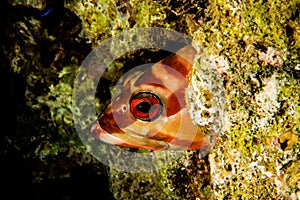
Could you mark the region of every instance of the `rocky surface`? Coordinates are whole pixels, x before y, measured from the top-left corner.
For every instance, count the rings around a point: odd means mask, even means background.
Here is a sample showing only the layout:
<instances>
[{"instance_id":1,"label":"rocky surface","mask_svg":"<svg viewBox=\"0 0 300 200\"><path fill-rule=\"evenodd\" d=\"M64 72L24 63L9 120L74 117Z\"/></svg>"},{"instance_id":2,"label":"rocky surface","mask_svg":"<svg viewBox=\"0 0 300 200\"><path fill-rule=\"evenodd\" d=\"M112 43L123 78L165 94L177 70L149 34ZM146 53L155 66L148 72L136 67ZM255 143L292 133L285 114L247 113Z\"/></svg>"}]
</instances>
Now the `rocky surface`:
<instances>
[{"instance_id":1,"label":"rocky surface","mask_svg":"<svg viewBox=\"0 0 300 200\"><path fill-rule=\"evenodd\" d=\"M129 199L250 199L258 198L269 199L300 199L299 145L300 125L300 57L299 1L172 1L138 1L134 0L116 1L75 0L59 1L20 1L8 0L1 2L1 24L4 28L1 34L1 84L3 99L9 99L2 105L4 111L2 115L4 125L1 137L1 163L5 163L2 173L8 188L22 188L23 193L8 193L11 197L23 194L36 198L50 197L66 199L81 196L87 197L97 193L104 198ZM171 164L151 173L126 173L107 168L95 159L81 142L75 130L72 112L72 96L74 79L83 60L91 50L106 39L128 28L149 27L155 26L173 29L191 36L199 45L205 54L202 58L214 68L223 82L225 110L222 114L222 128L209 155L200 159L198 151L183 152L182 157ZM201 96L201 81L191 82L191 87ZM106 75L109 85L119 72L113 69ZM99 104L100 111L106 102L108 98ZM161 152L153 152L158 157L163 157ZM195 121L199 122L198 115L195 111ZM199 75L195 66L194 77ZM191 105L199 99L191 99ZM122 69L122 61L117 69ZM105 94L110 94L108 88Z\"/></svg>"}]
</instances>

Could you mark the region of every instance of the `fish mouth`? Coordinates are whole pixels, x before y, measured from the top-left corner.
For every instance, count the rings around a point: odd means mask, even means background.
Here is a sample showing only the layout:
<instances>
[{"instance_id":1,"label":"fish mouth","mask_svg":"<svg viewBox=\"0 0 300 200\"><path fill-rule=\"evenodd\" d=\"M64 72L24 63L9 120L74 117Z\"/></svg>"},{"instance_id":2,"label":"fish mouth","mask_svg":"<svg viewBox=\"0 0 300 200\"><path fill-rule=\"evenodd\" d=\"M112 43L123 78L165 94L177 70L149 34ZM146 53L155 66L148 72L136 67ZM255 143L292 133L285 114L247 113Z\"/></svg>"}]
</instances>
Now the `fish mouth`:
<instances>
[{"instance_id":1,"label":"fish mouth","mask_svg":"<svg viewBox=\"0 0 300 200\"><path fill-rule=\"evenodd\" d=\"M163 141L159 141L144 137L141 136L137 134L127 134L120 129L116 132L111 133L102 128L98 122L96 122L91 128L92 135L97 139L106 143L120 146L124 146L136 148L142 148L150 150L159 150L168 149L169 145Z\"/></svg>"}]
</instances>

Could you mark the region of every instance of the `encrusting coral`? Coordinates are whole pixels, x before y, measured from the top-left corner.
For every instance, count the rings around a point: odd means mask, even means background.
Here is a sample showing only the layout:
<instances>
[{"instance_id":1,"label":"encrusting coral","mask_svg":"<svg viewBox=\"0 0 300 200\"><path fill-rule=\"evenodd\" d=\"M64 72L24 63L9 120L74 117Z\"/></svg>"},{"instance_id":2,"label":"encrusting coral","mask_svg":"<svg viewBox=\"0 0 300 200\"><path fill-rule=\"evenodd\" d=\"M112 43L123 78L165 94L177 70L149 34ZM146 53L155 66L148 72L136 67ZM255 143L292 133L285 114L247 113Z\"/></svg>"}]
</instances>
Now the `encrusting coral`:
<instances>
[{"instance_id":1,"label":"encrusting coral","mask_svg":"<svg viewBox=\"0 0 300 200\"><path fill-rule=\"evenodd\" d=\"M81 143L74 129L71 104L73 82L83 59L93 47L110 37L130 28L157 26L176 30L191 36L200 45L195 48L204 52L195 63L195 69L192 74L190 86L195 93L187 95L194 119L199 126L215 122L213 129L218 130L216 139L208 157L199 158L199 152L195 151L184 152L182 157L172 164L152 173L135 174L119 172L109 168L110 189L116 199L160 199L247 199L258 198L267 199L300 199L299 145L300 125L300 57L300 31L299 0L285 1L229 1L225 0L213 1L138 1L134 0L106 1L85 0L81 1L67 0L62 5L56 6L45 15L45 2L27 1L17 2L11 0L9 5L32 10L32 14L26 16L18 15L11 18L13 22L7 30L10 38L3 47L3 51L10 63L11 70L23 77L26 85L25 100L28 112L18 116L20 126L17 130L19 137L13 142L15 146L25 149L21 155L42 167L34 167L33 178L37 183L45 179L65 178L71 176L69 172L74 166L88 166L104 174L103 167L89 154ZM203 76L210 74L196 69L201 62L213 68L215 72L212 77L218 77L212 88L203 88ZM110 84L123 67L123 63L117 63L116 69L107 72L106 77ZM156 157L162 159L166 155L155 151ZM101 110L107 101L98 102L98 106ZM34 124L29 129L25 124ZM103 94L109 94L108 88ZM56 159L60 156L65 159Z\"/></svg>"}]
</instances>

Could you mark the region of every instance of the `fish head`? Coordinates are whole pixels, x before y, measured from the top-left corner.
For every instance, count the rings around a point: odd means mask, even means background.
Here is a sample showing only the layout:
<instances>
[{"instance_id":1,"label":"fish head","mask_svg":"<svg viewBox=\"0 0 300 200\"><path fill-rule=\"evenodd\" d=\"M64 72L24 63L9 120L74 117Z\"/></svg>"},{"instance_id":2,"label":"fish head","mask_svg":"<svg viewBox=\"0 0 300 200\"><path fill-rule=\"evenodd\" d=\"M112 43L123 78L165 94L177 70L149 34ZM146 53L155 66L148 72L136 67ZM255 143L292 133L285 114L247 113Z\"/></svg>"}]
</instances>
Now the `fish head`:
<instances>
[{"instance_id":1,"label":"fish head","mask_svg":"<svg viewBox=\"0 0 300 200\"><path fill-rule=\"evenodd\" d=\"M93 135L100 140L110 144L155 150L166 149L198 149L209 144L204 133L199 132L197 127L192 121L187 108L185 95L185 91L188 85L188 75L193 64L177 55L173 55L153 65L142 70L131 73L119 84L119 89L120 93L114 97L109 105L99 117L97 123L93 125L92 130Z\"/></svg>"}]
</instances>

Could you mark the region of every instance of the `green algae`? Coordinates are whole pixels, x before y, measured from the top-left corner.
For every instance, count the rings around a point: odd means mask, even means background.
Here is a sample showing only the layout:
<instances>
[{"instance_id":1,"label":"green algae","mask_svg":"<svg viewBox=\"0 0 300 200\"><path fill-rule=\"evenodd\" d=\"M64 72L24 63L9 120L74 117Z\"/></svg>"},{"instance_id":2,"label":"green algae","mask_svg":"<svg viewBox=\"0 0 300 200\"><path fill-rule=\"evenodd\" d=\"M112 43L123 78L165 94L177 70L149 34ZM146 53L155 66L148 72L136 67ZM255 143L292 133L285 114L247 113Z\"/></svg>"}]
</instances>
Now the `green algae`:
<instances>
[{"instance_id":1,"label":"green algae","mask_svg":"<svg viewBox=\"0 0 300 200\"><path fill-rule=\"evenodd\" d=\"M83 58L90 49L78 35L78 18L68 10L57 7L47 16L41 19L40 14L44 7L38 6L32 1L23 2L19 1L16 6L6 5L8 11L5 16L3 52L8 61L10 70L22 77L22 82L18 83L24 85L24 92L18 102L15 129L7 133L5 144L9 146L4 155L16 155L16 158L8 158L22 163L20 171L28 169L29 183L25 188L30 188L30 197L45 197L44 191L48 191L62 198L66 198L73 192L67 191L59 193L57 189L62 182L66 183L66 187L73 187L67 182L72 179L77 182L74 177L78 169L85 168L96 177L100 175L105 175L105 169L86 150L75 131L71 107L72 103L72 88L75 76ZM53 19L52 12L58 17ZM43 1L38 2L44 5Z\"/></svg>"},{"instance_id":2,"label":"green algae","mask_svg":"<svg viewBox=\"0 0 300 200\"><path fill-rule=\"evenodd\" d=\"M299 80L298 71L293 68L299 61L299 56L296 52L299 47L298 39L299 28L290 28L290 24L299 23L299 13L297 16L297 8L300 4L295 1L281 2L277 1L237 2L217 1L208 5L207 22L191 34L215 57L223 56L229 63L230 67L221 73L223 78L226 83L225 87L228 104L228 126L222 135L209 156L212 170L212 178L215 197L219 199L227 198L232 199L238 198L245 199L251 199L256 197L265 198L291 198L296 196L299 189L295 189L295 184L298 180L289 184L282 182L286 174L281 170L285 162L293 163L297 162L299 154L299 141L296 130L299 130L299 112L298 108L299 102ZM291 36L287 29L293 29ZM231 166L229 171L227 166Z\"/></svg>"},{"instance_id":3,"label":"green algae","mask_svg":"<svg viewBox=\"0 0 300 200\"><path fill-rule=\"evenodd\" d=\"M23 6L31 7L36 8L40 10L44 9L46 6L46 1L32 0L9 0L8 2L14 6L20 5Z\"/></svg>"}]
</instances>

